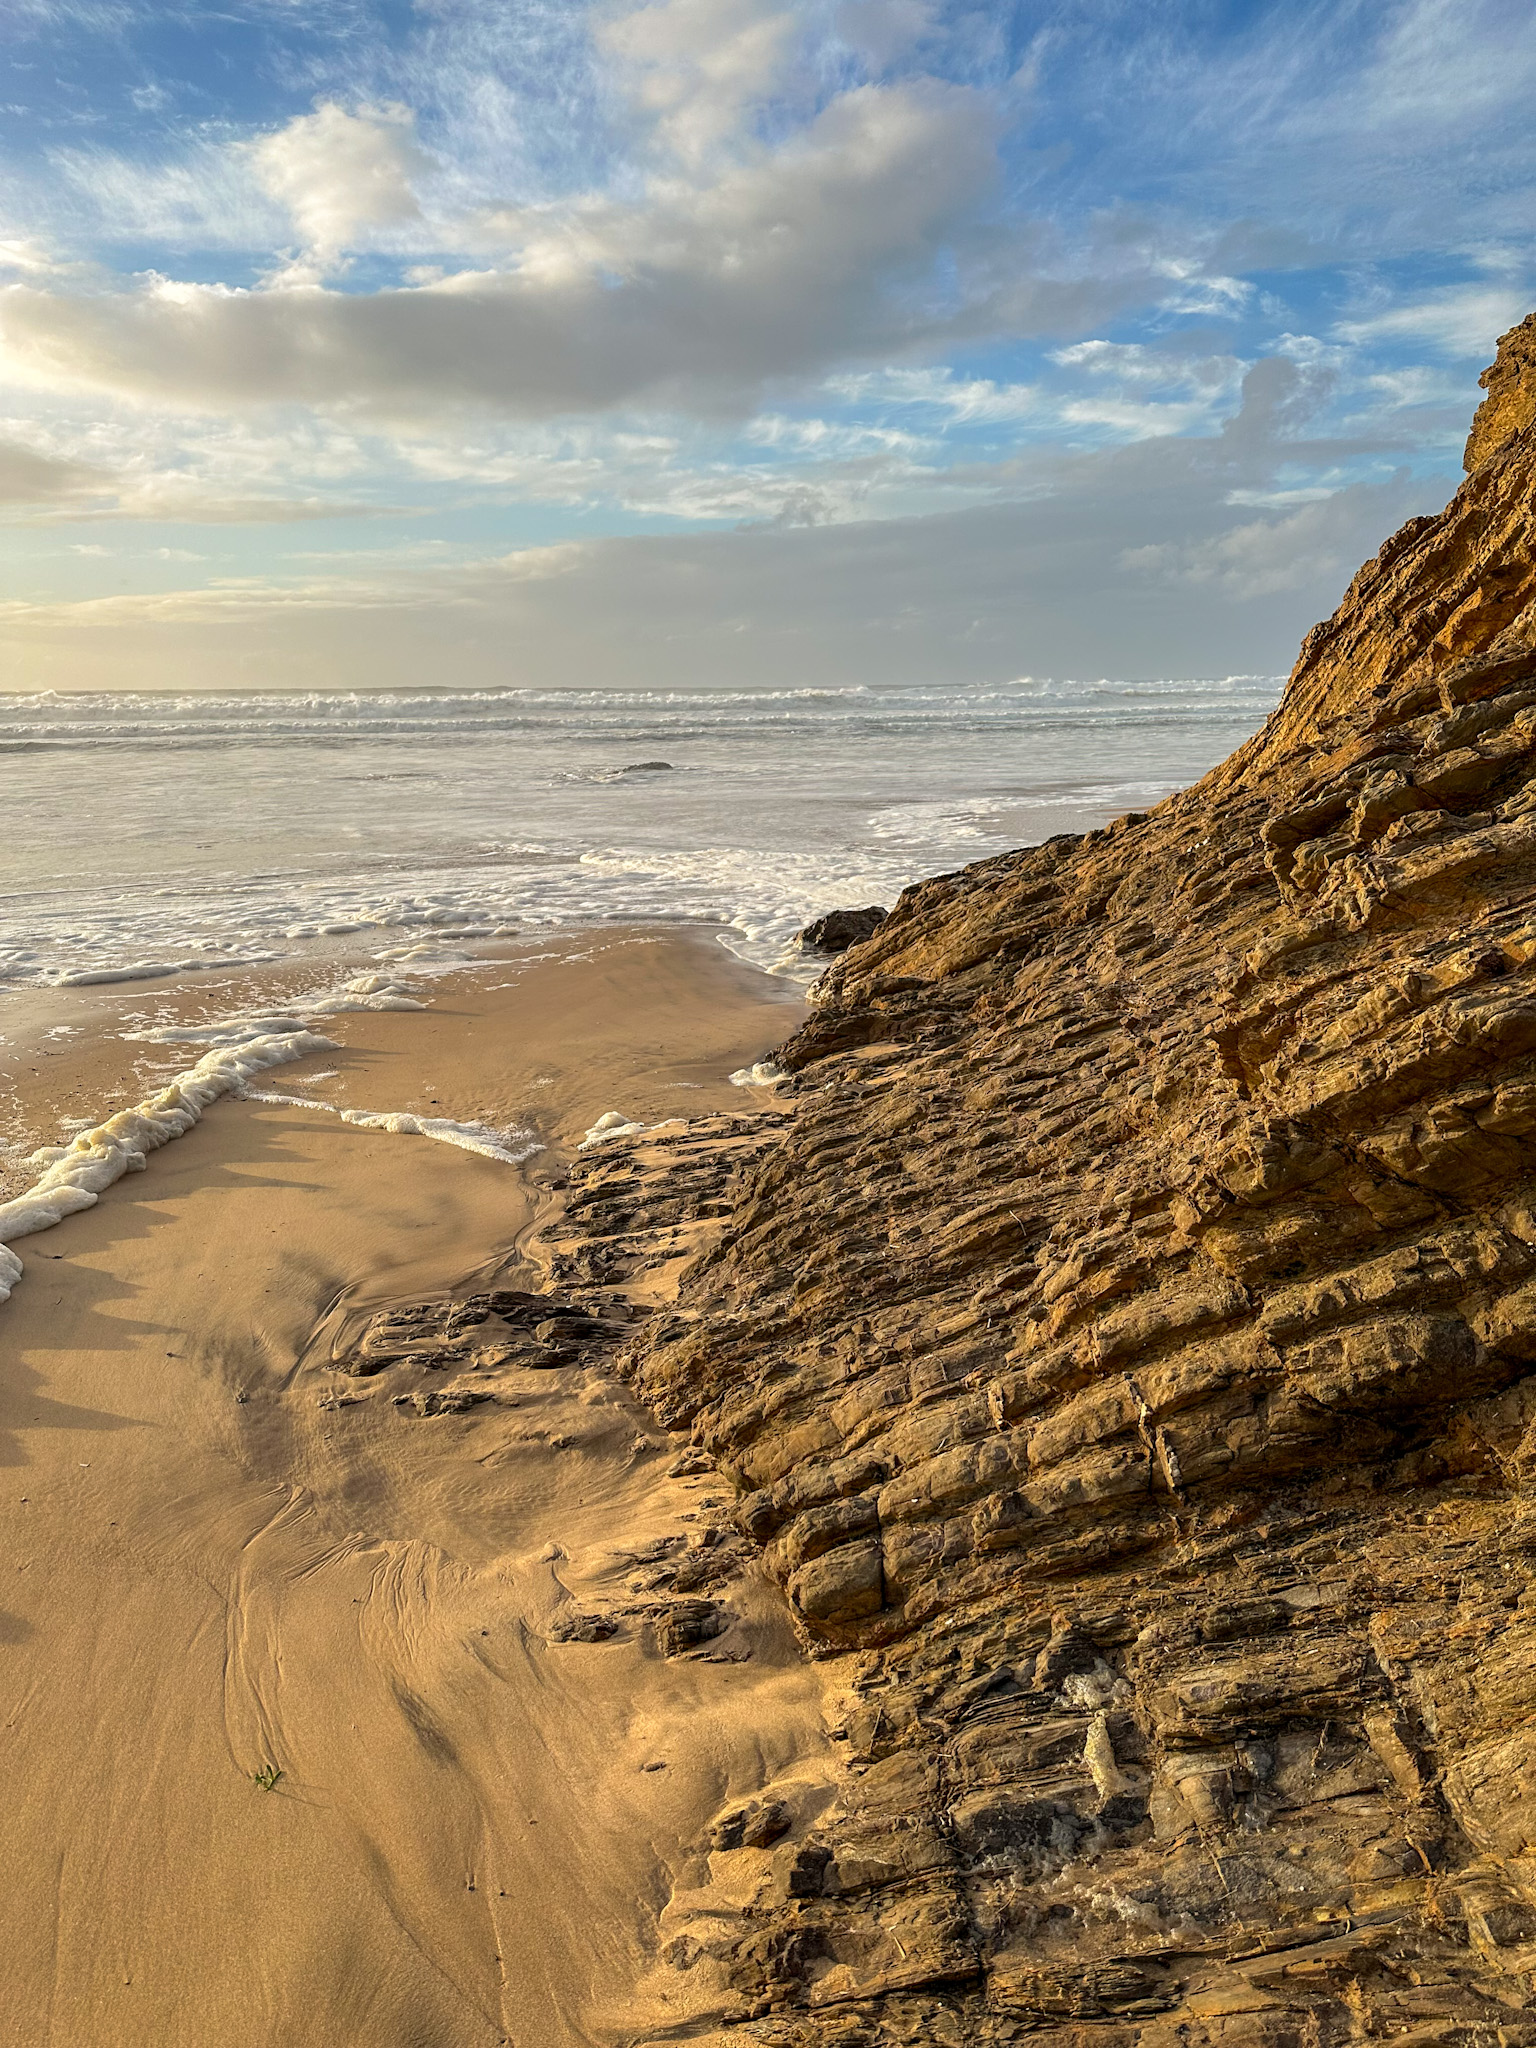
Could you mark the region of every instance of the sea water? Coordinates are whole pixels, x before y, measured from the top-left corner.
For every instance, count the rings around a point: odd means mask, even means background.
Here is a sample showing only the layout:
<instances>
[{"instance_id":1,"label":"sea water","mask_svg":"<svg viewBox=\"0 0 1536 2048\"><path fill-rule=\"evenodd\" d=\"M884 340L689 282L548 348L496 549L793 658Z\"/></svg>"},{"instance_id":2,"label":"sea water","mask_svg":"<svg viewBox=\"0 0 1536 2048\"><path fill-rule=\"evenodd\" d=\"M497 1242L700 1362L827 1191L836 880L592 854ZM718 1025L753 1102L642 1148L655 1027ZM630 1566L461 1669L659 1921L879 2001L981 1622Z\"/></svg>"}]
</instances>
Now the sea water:
<instances>
[{"instance_id":1,"label":"sea water","mask_svg":"<svg viewBox=\"0 0 1536 2048\"><path fill-rule=\"evenodd\" d=\"M912 880L1148 805L1207 770L1260 724L1278 698L1281 678L1244 676L1205 681L1057 682L1023 678L1001 686L619 692L571 688L452 692L0 695L0 803L6 847L0 870L0 985L66 987L135 980L235 961L283 959L330 939L367 957L399 958L421 941L458 947L547 927L658 920L709 923L743 959L774 969L801 924L832 907L890 902Z\"/></svg>"}]
</instances>

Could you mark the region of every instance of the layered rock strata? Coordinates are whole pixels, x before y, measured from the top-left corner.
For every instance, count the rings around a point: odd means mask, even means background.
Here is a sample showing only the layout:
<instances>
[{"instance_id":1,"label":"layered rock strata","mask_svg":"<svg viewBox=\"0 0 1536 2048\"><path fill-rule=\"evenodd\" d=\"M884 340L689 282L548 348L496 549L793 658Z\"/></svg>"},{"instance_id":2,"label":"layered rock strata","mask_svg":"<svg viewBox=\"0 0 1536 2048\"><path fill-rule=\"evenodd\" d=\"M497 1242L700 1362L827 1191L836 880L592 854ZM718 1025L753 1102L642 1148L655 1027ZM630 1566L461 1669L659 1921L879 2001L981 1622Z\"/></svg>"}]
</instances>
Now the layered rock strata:
<instances>
[{"instance_id":1,"label":"layered rock strata","mask_svg":"<svg viewBox=\"0 0 1536 2048\"><path fill-rule=\"evenodd\" d=\"M660 1920L656 1968L673 2024L631 2039L804 2047L1321 2048L1353 2040L1536 2045L1536 396L1536 316L1505 338L1467 449L1471 477L1444 514L1403 527L1305 643L1277 715L1232 761L1154 812L924 883L824 974L811 1020L776 1056L790 1080L780 1109L607 1144L579 1161L534 1253L550 1289L403 1306L327 1338L340 1383L387 1370L422 1415L457 1411L529 1368L611 1360L678 1439L674 1470L734 1483L644 1565L616 1609L564 1616L554 1635L576 1657L623 1628L650 1628L658 1654L727 1658L743 1570L767 1570L830 1682L830 1759L719 1813Z\"/></svg>"},{"instance_id":2,"label":"layered rock strata","mask_svg":"<svg viewBox=\"0 0 1536 2048\"><path fill-rule=\"evenodd\" d=\"M1489 394L1476 412L1463 459L1469 474L1496 454L1518 433L1536 421L1536 313L1501 337L1496 361L1481 375L1480 386Z\"/></svg>"},{"instance_id":3,"label":"layered rock strata","mask_svg":"<svg viewBox=\"0 0 1536 2048\"><path fill-rule=\"evenodd\" d=\"M1536 2042L1536 703L1536 416L1528 324L1508 337L1471 445L1474 472L1445 512L1395 534L1305 645L1276 717L1233 761L1155 811L924 883L823 977L813 1018L780 1052L792 1113L743 1166L676 1296L627 1347L627 1374L652 1409L738 1485L738 1518L842 1692L837 1797L754 1849L732 1825L706 1846L724 1906L674 1918L677 2036L812 2047L1024 2041L1125 2048L1353 2041Z\"/></svg>"}]
</instances>

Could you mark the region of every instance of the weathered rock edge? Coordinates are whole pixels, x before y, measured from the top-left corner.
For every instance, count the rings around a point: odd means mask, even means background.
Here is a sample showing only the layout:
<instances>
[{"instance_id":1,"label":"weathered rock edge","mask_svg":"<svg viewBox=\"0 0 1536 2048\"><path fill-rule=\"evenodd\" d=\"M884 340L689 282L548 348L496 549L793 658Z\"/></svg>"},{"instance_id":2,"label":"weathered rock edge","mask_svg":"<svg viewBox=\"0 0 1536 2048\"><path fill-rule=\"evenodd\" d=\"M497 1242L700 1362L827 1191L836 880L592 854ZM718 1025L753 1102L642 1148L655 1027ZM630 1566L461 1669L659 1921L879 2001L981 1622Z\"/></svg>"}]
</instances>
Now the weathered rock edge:
<instances>
[{"instance_id":1,"label":"weathered rock edge","mask_svg":"<svg viewBox=\"0 0 1536 2048\"><path fill-rule=\"evenodd\" d=\"M821 981L815 1015L777 1057L797 1077L790 1120L740 1172L727 1219L627 1359L636 1391L739 1482L741 1522L784 1587L809 1647L847 1678L846 1783L752 1912L674 1946L685 2037L718 2011L724 2039L849 2048L894 2042L1136 2044L1536 2041L1536 1152L1536 407L1529 322L1506 338L1469 451L1474 471L1441 517L1411 520L1356 577L1334 617L1309 633L1277 714L1229 763L1153 812L921 884Z\"/></svg>"}]
</instances>

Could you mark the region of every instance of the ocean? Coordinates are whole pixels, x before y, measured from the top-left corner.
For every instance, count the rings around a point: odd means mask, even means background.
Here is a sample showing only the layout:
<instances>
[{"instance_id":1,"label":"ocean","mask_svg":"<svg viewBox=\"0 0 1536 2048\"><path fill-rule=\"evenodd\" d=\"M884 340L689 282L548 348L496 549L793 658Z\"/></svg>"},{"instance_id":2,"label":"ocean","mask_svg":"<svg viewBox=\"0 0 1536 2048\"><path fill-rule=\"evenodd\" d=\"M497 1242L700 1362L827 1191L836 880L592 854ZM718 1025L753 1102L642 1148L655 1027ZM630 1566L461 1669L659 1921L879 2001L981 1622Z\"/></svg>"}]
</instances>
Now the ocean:
<instances>
[{"instance_id":1,"label":"ocean","mask_svg":"<svg viewBox=\"0 0 1536 2048\"><path fill-rule=\"evenodd\" d=\"M559 689L463 692L0 695L0 779L9 842L0 898L0 986L81 987L335 950L388 961L553 927L657 921L711 924L728 947L758 967L794 971L787 944L806 919L837 906L891 901L912 880L1153 803L1225 757L1274 707L1283 678L1244 676L1205 681L1016 681L1000 686L623 692Z\"/></svg>"}]
</instances>

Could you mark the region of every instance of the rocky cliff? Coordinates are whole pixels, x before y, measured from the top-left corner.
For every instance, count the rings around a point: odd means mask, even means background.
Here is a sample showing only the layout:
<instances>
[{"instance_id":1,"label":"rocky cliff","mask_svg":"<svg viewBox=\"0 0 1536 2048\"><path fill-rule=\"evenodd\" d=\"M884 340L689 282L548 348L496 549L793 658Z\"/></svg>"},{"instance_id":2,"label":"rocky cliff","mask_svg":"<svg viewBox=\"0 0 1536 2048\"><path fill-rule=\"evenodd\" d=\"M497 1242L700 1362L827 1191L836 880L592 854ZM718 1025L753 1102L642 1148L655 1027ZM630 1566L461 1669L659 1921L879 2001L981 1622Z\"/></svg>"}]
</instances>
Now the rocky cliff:
<instances>
[{"instance_id":1,"label":"rocky cliff","mask_svg":"<svg viewBox=\"0 0 1536 2048\"><path fill-rule=\"evenodd\" d=\"M1116 2048L1357 2041L1536 2043L1536 751L1536 325L1506 336L1468 451L1473 473L1440 518L1411 520L1359 573L1334 618L1310 633L1276 716L1230 763L1154 811L924 883L823 978L813 1019L782 1051L793 1113L740 1171L715 1235L627 1359L635 1388L739 1485L738 1517L842 1691L837 1795L770 1849L725 1828L711 1860L745 1906L698 1907L669 1947L681 2036L845 2048L1024 2041ZM603 1232L606 1162L585 1201L590 1232Z\"/></svg>"},{"instance_id":2,"label":"rocky cliff","mask_svg":"<svg viewBox=\"0 0 1536 2048\"><path fill-rule=\"evenodd\" d=\"M1480 467L1517 434L1536 421L1536 327L1536 313L1500 338L1497 360L1482 374L1480 385L1489 395L1476 412L1463 461L1469 473Z\"/></svg>"}]
</instances>

